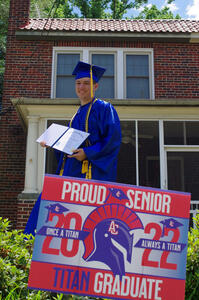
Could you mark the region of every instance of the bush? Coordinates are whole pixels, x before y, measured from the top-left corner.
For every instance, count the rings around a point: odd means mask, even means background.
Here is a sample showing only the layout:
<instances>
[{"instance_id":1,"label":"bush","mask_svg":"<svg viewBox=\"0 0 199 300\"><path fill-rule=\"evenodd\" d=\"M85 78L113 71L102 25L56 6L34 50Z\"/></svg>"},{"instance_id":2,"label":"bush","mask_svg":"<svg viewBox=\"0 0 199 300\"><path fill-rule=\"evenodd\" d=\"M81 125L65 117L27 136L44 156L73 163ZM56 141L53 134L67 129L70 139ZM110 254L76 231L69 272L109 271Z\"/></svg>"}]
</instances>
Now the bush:
<instances>
[{"instance_id":1,"label":"bush","mask_svg":"<svg viewBox=\"0 0 199 300\"><path fill-rule=\"evenodd\" d=\"M4 219L0 217L0 300L67 300L84 300L89 298L87 297L81 297L69 295L60 294L42 291L30 290L27 287L30 266L34 241L34 237L31 235L26 235L20 230L11 230L10 222L8 219Z\"/></svg>"},{"instance_id":2,"label":"bush","mask_svg":"<svg viewBox=\"0 0 199 300\"><path fill-rule=\"evenodd\" d=\"M32 300L63 299L63 295L55 296L55 294L41 291L35 291L27 289L27 285L30 265L34 240L33 236L28 236L24 235L22 231L18 230L10 230L10 221L7 219L2 219L0 216L0 300L20 300L27 299Z\"/></svg>"},{"instance_id":3,"label":"bush","mask_svg":"<svg viewBox=\"0 0 199 300\"><path fill-rule=\"evenodd\" d=\"M33 236L25 236L21 230L10 230L10 223L8 219L2 219L0 216L0 300L22 300L26 299L31 300L71 300L79 300L88 299L88 297L82 297L59 294L42 291L29 290L27 287L28 277L32 254L34 240ZM199 213L194 220L196 228L191 228L188 234L187 266L185 299L188 300L198 300L199 282Z\"/></svg>"},{"instance_id":4,"label":"bush","mask_svg":"<svg viewBox=\"0 0 199 300\"><path fill-rule=\"evenodd\" d=\"M188 234L188 245L187 256L186 275L186 286L185 299L188 300L198 300L199 298L199 215L198 213L194 219L195 228L191 228Z\"/></svg>"}]
</instances>

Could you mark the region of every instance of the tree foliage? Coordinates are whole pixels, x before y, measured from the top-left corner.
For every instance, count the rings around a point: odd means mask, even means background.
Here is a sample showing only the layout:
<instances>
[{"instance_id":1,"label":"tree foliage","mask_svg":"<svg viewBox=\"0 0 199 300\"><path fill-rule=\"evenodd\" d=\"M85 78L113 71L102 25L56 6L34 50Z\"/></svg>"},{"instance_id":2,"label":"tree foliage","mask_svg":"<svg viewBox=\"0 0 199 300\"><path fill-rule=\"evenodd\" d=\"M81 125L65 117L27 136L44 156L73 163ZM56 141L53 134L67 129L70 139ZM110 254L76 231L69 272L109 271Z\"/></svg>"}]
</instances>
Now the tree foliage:
<instances>
[{"instance_id":1,"label":"tree foliage","mask_svg":"<svg viewBox=\"0 0 199 300\"><path fill-rule=\"evenodd\" d=\"M196 216L193 220L195 225L195 227L190 229L188 233L188 244L187 255L186 274L186 282L185 299L188 300L197 300L198 298L199 284L199 211L197 211L197 215Z\"/></svg>"},{"instance_id":2,"label":"tree foliage","mask_svg":"<svg viewBox=\"0 0 199 300\"><path fill-rule=\"evenodd\" d=\"M154 5L150 8L145 6L148 4L148 0L31 0L31 4L30 15L31 18L91 18L102 19L106 18L113 19L120 19L124 18L132 12L132 16L129 18L135 18L133 15L133 9L137 9L143 6L144 8L140 14L136 18L151 19L169 19L180 18L179 14L174 17L174 16L167 6L160 10ZM1 105L1 101L3 85L3 77L5 65L6 42L7 30L8 26L9 4L10 0L0 0L0 107ZM171 3L176 0L167 0L168 5Z\"/></svg>"},{"instance_id":3,"label":"tree foliage","mask_svg":"<svg viewBox=\"0 0 199 300\"><path fill-rule=\"evenodd\" d=\"M140 14L135 18L138 19L180 19L180 17L178 13L175 17L173 14L169 9L168 7L164 7L160 10L155 6L157 5L153 5L149 8L150 7L144 7L144 8Z\"/></svg>"},{"instance_id":4,"label":"tree foliage","mask_svg":"<svg viewBox=\"0 0 199 300\"><path fill-rule=\"evenodd\" d=\"M138 18L149 19L155 19L166 18L170 19L179 18L179 14L175 17L168 7L164 7L164 8L160 10L154 5L150 8L145 6L149 1L147 0L83 0L31 0L31 17L42 18L48 17L61 18L90 18L103 19L107 18L112 19L120 19L125 18L126 13L130 14L132 10L132 19L133 17L133 9L137 9L144 5L144 10L139 14ZM167 3L169 4L175 0L168 0Z\"/></svg>"},{"instance_id":5,"label":"tree foliage","mask_svg":"<svg viewBox=\"0 0 199 300\"><path fill-rule=\"evenodd\" d=\"M30 17L35 18L46 18L50 17L57 18L74 18L78 17L78 14L73 12L72 0L39 0L41 1L35 0L31 0Z\"/></svg>"}]
</instances>

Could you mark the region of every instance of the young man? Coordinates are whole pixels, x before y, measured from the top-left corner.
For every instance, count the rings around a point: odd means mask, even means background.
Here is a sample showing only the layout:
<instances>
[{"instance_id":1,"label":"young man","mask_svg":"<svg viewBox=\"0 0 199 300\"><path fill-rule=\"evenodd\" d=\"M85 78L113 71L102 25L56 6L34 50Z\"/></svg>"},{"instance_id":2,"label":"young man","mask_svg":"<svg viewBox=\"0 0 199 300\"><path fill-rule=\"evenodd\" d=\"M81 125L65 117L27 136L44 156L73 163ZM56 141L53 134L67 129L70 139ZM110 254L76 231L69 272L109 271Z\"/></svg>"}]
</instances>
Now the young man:
<instances>
[{"instance_id":1,"label":"young man","mask_svg":"<svg viewBox=\"0 0 199 300\"><path fill-rule=\"evenodd\" d=\"M97 66L92 66L83 62L79 62L72 73L76 76L75 79L76 93L80 100L81 105L71 121L70 126L76 129L89 132L91 134L81 148L75 150L73 155L68 155L66 161L64 162L66 156L62 153L60 158L57 173L62 169L61 175L78 177L81 178L95 179L109 181L116 181L117 169L117 156L119 151L121 140L120 122L117 113L111 104L96 98L95 97L95 92L98 87L98 82L105 71L105 69Z\"/></svg>"},{"instance_id":2,"label":"young man","mask_svg":"<svg viewBox=\"0 0 199 300\"><path fill-rule=\"evenodd\" d=\"M119 151L121 140L121 131L119 118L115 109L111 104L102 100L95 98L95 92L98 87L98 82L104 73L106 69L96 66L92 66L89 64L83 62L79 62L72 73L75 77L76 93L80 100L80 106L77 112L71 120L69 126L76 129L91 133L90 134L85 143L79 148L74 150L72 155L67 155L58 151L55 152L58 160L58 167L56 173L62 176L66 176L107 181L116 181L117 171L117 156ZM36 227L37 220L41 195L40 195L32 211L26 226L25 233L30 233L34 234ZM41 142L41 146L45 147L45 142Z\"/></svg>"}]
</instances>

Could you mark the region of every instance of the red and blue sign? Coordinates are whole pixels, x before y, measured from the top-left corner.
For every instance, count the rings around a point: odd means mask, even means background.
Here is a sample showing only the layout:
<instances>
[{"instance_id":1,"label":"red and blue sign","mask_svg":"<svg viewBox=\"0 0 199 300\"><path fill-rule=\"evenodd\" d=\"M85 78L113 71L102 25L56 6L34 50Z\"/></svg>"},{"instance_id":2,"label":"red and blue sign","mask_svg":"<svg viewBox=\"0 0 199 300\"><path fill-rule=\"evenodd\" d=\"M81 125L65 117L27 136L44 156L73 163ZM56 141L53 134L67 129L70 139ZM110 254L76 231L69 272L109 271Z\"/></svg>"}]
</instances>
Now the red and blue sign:
<instances>
[{"instance_id":1,"label":"red and blue sign","mask_svg":"<svg viewBox=\"0 0 199 300\"><path fill-rule=\"evenodd\" d=\"M70 177L46 175L44 182L32 260L29 277L28 287L32 289L38 289L56 292L105 298L120 299L183 300L185 292L187 241L189 224L190 194L186 193L135 186L90 180L84 180Z\"/></svg>"}]
</instances>

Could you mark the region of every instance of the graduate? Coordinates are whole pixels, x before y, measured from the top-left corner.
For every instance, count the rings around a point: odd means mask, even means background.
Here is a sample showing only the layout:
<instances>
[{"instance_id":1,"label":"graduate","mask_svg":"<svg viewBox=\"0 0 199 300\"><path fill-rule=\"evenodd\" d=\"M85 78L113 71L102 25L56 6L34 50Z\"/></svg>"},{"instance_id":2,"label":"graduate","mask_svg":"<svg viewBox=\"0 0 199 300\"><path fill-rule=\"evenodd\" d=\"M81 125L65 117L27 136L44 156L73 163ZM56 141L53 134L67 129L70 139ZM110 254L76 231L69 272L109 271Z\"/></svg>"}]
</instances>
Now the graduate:
<instances>
[{"instance_id":1,"label":"graduate","mask_svg":"<svg viewBox=\"0 0 199 300\"><path fill-rule=\"evenodd\" d=\"M117 175L117 158L121 142L121 133L119 117L113 106L109 103L95 97L95 92L98 87L98 83L105 71L103 67L95 66L79 61L72 74L75 75L75 85L76 93L79 98L81 104L78 110L71 120L68 126L80 130L90 133L89 137L87 139L78 149L74 149L72 155L65 154L59 151L54 151L58 160L58 167L56 173L61 176L68 176L81 178L115 182ZM40 195L31 213L24 232L34 234L36 227L41 196ZM45 142L40 142L41 146L46 147Z\"/></svg>"}]
</instances>

